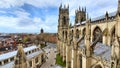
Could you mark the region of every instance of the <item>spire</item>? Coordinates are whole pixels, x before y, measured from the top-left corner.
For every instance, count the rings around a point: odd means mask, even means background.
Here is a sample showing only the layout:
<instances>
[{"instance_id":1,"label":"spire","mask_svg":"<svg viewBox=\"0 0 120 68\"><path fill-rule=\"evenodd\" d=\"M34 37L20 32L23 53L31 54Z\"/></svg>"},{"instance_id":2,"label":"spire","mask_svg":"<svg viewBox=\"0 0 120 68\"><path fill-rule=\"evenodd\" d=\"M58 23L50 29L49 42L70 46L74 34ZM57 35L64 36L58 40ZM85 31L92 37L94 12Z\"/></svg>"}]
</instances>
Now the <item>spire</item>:
<instances>
[{"instance_id":1,"label":"spire","mask_svg":"<svg viewBox=\"0 0 120 68\"><path fill-rule=\"evenodd\" d=\"M82 11L84 11L83 7L82 6Z\"/></svg>"},{"instance_id":2,"label":"spire","mask_svg":"<svg viewBox=\"0 0 120 68\"><path fill-rule=\"evenodd\" d=\"M120 12L120 0L118 0L118 12Z\"/></svg>"},{"instance_id":3,"label":"spire","mask_svg":"<svg viewBox=\"0 0 120 68\"><path fill-rule=\"evenodd\" d=\"M81 7L79 5L79 11L81 11Z\"/></svg>"},{"instance_id":4,"label":"spire","mask_svg":"<svg viewBox=\"0 0 120 68\"><path fill-rule=\"evenodd\" d=\"M85 8L85 13L86 11L86 6Z\"/></svg>"},{"instance_id":5,"label":"spire","mask_svg":"<svg viewBox=\"0 0 120 68\"><path fill-rule=\"evenodd\" d=\"M120 0L118 0L118 3L117 14L115 15L119 16L120 14Z\"/></svg>"},{"instance_id":6,"label":"spire","mask_svg":"<svg viewBox=\"0 0 120 68\"><path fill-rule=\"evenodd\" d=\"M108 19L109 15L107 11L106 12L105 16L106 18L107 19Z\"/></svg>"},{"instance_id":7,"label":"spire","mask_svg":"<svg viewBox=\"0 0 120 68\"><path fill-rule=\"evenodd\" d=\"M91 21L91 16L90 18L90 23Z\"/></svg>"},{"instance_id":8,"label":"spire","mask_svg":"<svg viewBox=\"0 0 120 68\"><path fill-rule=\"evenodd\" d=\"M71 22L70 24L70 28L72 26Z\"/></svg>"},{"instance_id":9,"label":"spire","mask_svg":"<svg viewBox=\"0 0 120 68\"><path fill-rule=\"evenodd\" d=\"M106 16L108 16L108 11L106 11Z\"/></svg>"},{"instance_id":10,"label":"spire","mask_svg":"<svg viewBox=\"0 0 120 68\"><path fill-rule=\"evenodd\" d=\"M90 19L89 18L89 16L87 12L86 14L86 20Z\"/></svg>"},{"instance_id":11,"label":"spire","mask_svg":"<svg viewBox=\"0 0 120 68\"><path fill-rule=\"evenodd\" d=\"M91 19L88 14L87 12L86 16L87 14L86 19L86 24L88 24L90 26Z\"/></svg>"},{"instance_id":12,"label":"spire","mask_svg":"<svg viewBox=\"0 0 120 68\"><path fill-rule=\"evenodd\" d=\"M75 10L75 15L77 12L77 10Z\"/></svg>"},{"instance_id":13,"label":"spire","mask_svg":"<svg viewBox=\"0 0 120 68\"><path fill-rule=\"evenodd\" d=\"M42 27L41 29L41 33L44 33L44 31Z\"/></svg>"},{"instance_id":14,"label":"spire","mask_svg":"<svg viewBox=\"0 0 120 68\"><path fill-rule=\"evenodd\" d=\"M66 7L66 5L64 5L64 10Z\"/></svg>"},{"instance_id":15,"label":"spire","mask_svg":"<svg viewBox=\"0 0 120 68\"><path fill-rule=\"evenodd\" d=\"M63 8L62 7L62 4L61 2L59 9Z\"/></svg>"},{"instance_id":16,"label":"spire","mask_svg":"<svg viewBox=\"0 0 120 68\"><path fill-rule=\"evenodd\" d=\"M67 7L69 10L69 3Z\"/></svg>"},{"instance_id":17,"label":"spire","mask_svg":"<svg viewBox=\"0 0 120 68\"><path fill-rule=\"evenodd\" d=\"M15 64L14 68L27 68L28 66L26 61L27 61L25 53L23 49L22 44L19 44L17 53L15 61L14 65Z\"/></svg>"}]
</instances>

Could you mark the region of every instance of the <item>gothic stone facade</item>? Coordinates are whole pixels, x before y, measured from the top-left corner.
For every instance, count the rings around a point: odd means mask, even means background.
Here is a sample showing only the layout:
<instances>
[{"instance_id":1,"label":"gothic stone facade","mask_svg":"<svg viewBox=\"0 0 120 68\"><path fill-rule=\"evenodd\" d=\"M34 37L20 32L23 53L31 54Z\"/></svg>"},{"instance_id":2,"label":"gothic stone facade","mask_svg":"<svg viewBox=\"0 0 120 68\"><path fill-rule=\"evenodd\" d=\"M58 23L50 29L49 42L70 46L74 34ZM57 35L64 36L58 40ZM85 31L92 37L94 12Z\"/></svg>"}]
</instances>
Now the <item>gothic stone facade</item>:
<instances>
[{"instance_id":1,"label":"gothic stone facade","mask_svg":"<svg viewBox=\"0 0 120 68\"><path fill-rule=\"evenodd\" d=\"M36 48L30 51L25 53L23 49L22 44L21 43L18 47L18 49L17 54L15 59L13 68L40 68L40 67L43 63L45 59L45 55L43 51L42 53L42 51L40 48Z\"/></svg>"},{"instance_id":2,"label":"gothic stone facade","mask_svg":"<svg viewBox=\"0 0 120 68\"><path fill-rule=\"evenodd\" d=\"M74 26L71 26L69 22L69 6L63 8L62 5L59 8L59 12L58 29L58 37L57 46L59 54L63 57L63 61L67 62L66 63L66 68L120 68L120 0L118 0L118 9L116 12L110 13L107 12L102 16L92 19L88 19L86 13L86 8L82 8L82 10L80 9L75 11L75 22Z\"/></svg>"}]
</instances>

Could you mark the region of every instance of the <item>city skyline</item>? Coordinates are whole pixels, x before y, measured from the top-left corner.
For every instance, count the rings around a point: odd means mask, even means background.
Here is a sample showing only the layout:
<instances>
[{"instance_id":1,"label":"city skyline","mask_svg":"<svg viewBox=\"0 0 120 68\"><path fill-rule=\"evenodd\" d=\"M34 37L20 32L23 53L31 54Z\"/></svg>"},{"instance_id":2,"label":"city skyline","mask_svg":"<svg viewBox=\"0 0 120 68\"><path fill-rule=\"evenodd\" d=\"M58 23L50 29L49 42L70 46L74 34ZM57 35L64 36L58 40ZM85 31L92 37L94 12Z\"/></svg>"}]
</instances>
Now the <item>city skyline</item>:
<instances>
[{"instance_id":1,"label":"city skyline","mask_svg":"<svg viewBox=\"0 0 120 68\"><path fill-rule=\"evenodd\" d=\"M96 1L92 0L89 1L85 0L84 1L80 0L64 0L66 1L53 0L49 1L45 0L27 0L18 0L1 0L0 3L0 33L39 33L41 28L43 28L45 32L51 32L53 33L57 32L58 18L58 9L61 3L62 3L63 7L65 4L67 7L69 3L69 6L70 22L74 23L75 11L75 10L79 8L80 5L82 9L82 7L85 8L85 7L87 8L87 12L91 18L99 17L101 15L105 15L106 11L108 11L108 13L113 12L117 10L117 4L118 0L110 0L112 1L107 0L103 1L99 0Z\"/></svg>"}]
</instances>

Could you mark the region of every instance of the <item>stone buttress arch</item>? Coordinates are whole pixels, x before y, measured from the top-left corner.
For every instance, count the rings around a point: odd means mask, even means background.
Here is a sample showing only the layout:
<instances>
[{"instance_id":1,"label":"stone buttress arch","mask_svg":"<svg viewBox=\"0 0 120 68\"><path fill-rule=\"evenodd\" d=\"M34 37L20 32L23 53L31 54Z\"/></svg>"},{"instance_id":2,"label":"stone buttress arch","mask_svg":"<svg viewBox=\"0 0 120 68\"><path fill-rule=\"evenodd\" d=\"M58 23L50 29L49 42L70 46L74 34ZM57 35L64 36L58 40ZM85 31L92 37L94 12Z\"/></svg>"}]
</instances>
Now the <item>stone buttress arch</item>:
<instances>
[{"instance_id":1,"label":"stone buttress arch","mask_svg":"<svg viewBox=\"0 0 120 68\"><path fill-rule=\"evenodd\" d=\"M103 40L102 38L103 44L107 44L108 37L109 31L108 27L107 29L106 27L103 31Z\"/></svg>"},{"instance_id":2,"label":"stone buttress arch","mask_svg":"<svg viewBox=\"0 0 120 68\"><path fill-rule=\"evenodd\" d=\"M100 61L91 68L105 68L103 62L104 61Z\"/></svg>"},{"instance_id":3,"label":"stone buttress arch","mask_svg":"<svg viewBox=\"0 0 120 68\"><path fill-rule=\"evenodd\" d=\"M83 28L82 31L82 36L85 36L86 32L86 28Z\"/></svg>"},{"instance_id":4,"label":"stone buttress arch","mask_svg":"<svg viewBox=\"0 0 120 68\"><path fill-rule=\"evenodd\" d=\"M111 28L110 33L110 45L112 45L113 40L114 42L115 36L115 25Z\"/></svg>"},{"instance_id":5,"label":"stone buttress arch","mask_svg":"<svg viewBox=\"0 0 120 68\"><path fill-rule=\"evenodd\" d=\"M77 30L76 28L76 33L78 39L80 34L79 29L78 28Z\"/></svg>"}]
</instances>

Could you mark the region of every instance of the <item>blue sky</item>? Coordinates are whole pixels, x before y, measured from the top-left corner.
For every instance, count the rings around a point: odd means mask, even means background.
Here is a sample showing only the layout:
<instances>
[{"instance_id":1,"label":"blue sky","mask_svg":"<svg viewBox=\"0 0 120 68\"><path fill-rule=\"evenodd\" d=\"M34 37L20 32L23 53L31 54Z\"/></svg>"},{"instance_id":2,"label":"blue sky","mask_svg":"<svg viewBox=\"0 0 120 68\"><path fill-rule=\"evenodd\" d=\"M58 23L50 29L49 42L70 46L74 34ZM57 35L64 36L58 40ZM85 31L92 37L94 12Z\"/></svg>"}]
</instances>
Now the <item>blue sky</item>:
<instances>
[{"instance_id":1,"label":"blue sky","mask_svg":"<svg viewBox=\"0 0 120 68\"><path fill-rule=\"evenodd\" d=\"M69 4L70 20L70 21L72 24L74 23L75 11L76 10L80 7L79 6L88 8L87 9L87 13L89 14L89 17L94 18L103 15L108 11L109 13L112 12L116 11L117 9L118 0L0 0L0 33L39 33L41 28L43 28L45 32L48 32L53 33L57 32L58 20L58 9L60 4L67 5Z\"/></svg>"}]
</instances>

